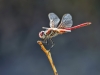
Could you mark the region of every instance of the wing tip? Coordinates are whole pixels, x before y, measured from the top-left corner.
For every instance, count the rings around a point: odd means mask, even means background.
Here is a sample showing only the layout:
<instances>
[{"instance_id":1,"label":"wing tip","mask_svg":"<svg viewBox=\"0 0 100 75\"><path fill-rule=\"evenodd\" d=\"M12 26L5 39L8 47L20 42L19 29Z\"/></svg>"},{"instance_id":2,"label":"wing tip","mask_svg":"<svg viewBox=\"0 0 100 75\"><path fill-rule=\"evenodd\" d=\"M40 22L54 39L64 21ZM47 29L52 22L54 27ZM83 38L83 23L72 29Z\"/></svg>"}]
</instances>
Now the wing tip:
<instances>
[{"instance_id":1,"label":"wing tip","mask_svg":"<svg viewBox=\"0 0 100 75\"><path fill-rule=\"evenodd\" d=\"M56 13L51 12L47 15L54 14Z\"/></svg>"}]
</instances>

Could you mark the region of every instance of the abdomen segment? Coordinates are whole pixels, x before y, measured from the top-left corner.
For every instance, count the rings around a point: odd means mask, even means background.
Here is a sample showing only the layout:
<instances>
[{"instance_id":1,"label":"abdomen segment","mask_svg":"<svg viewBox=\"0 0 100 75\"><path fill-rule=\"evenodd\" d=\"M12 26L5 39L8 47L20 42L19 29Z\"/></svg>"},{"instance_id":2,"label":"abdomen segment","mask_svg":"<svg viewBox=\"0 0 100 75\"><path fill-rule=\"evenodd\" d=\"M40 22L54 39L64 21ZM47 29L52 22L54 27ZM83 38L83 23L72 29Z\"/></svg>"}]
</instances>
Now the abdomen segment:
<instances>
[{"instance_id":1,"label":"abdomen segment","mask_svg":"<svg viewBox=\"0 0 100 75\"><path fill-rule=\"evenodd\" d=\"M79 28L90 25L92 23L90 22L85 22L87 23L83 23L79 25L71 27L72 28L65 28L68 30L73 30Z\"/></svg>"}]
</instances>

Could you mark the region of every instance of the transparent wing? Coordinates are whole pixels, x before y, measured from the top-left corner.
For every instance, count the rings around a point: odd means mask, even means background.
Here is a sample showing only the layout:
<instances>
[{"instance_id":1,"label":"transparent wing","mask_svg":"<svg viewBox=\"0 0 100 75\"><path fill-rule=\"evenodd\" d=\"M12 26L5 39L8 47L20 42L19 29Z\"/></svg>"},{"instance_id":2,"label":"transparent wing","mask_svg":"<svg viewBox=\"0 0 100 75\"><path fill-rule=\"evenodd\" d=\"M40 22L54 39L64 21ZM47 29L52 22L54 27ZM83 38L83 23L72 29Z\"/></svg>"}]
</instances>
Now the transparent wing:
<instances>
[{"instance_id":1,"label":"transparent wing","mask_svg":"<svg viewBox=\"0 0 100 75\"><path fill-rule=\"evenodd\" d=\"M48 15L50 22L50 27L52 28L56 28L60 20L58 16L57 15L53 13L49 13Z\"/></svg>"},{"instance_id":2,"label":"transparent wing","mask_svg":"<svg viewBox=\"0 0 100 75\"><path fill-rule=\"evenodd\" d=\"M64 28L71 27L73 25L72 16L70 14L67 14L63 15L60 25L59 24L58 28Z\"/></svg>"}]
</instances>

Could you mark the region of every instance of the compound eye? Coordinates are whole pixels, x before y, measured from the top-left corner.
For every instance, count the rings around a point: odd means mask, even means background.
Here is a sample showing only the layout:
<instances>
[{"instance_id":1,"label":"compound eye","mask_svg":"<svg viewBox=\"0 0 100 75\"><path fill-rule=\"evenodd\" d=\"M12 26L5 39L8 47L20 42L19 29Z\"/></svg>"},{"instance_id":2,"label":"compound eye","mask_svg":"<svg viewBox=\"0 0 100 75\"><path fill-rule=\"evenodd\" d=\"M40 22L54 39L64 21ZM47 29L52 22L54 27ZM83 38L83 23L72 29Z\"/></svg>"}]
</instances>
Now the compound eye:
<instances>
[{"instance_id":1,"label":"compound eye","mask_svg":"<svg viewBox=\"0 0 100 75\"><path fill-rule=\"evenodd\" d=\"M42 31L41 34L41 36L45 33Z\"/></svg>"},{"instance_id":2,"label":"compound eye","mask_svg":"<svg viewBox=\"0 0 100 75\"><path fill-rule=\"evenodd\" d=\"M42 37L44 35L44 31L42 31L38 34Z\"/></svg>"},{"instance_id":3,"label":"compound eye","mask_svg":"<svg viewBox=\"0 0 100 75\"><path fill-rule=\"evenodd\" d=\"M42 31L39 33L39 37L43 39L44 37L44 31Z\"/></svg>"}]
</instances>

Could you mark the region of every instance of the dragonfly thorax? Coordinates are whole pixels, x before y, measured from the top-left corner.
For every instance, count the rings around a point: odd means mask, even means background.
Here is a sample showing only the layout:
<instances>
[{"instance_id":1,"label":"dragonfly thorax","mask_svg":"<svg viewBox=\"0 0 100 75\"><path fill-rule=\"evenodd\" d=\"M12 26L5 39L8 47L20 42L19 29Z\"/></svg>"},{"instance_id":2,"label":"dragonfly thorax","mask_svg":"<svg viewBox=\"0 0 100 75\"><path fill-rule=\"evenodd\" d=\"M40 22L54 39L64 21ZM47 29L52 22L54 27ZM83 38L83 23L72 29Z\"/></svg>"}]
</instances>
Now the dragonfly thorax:
<instances>
[{"instance_id":1,"label":"dragonfly thorax","mask_svg":"<svg viewBox=\"0 0 100 75\"><path fill-rule=\"evenodd\" d=\"M51 30L47 30L46 29L45 34L48 39L56 36L59 34L57 30L55 28L54 30L50 29Z\"/></svg>"}]
</instances>

